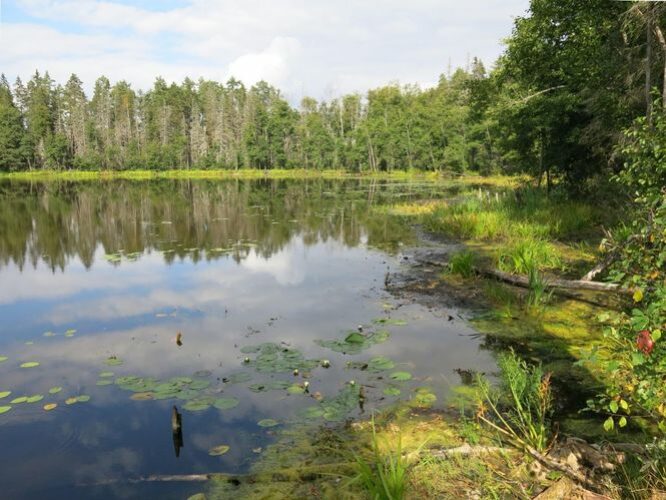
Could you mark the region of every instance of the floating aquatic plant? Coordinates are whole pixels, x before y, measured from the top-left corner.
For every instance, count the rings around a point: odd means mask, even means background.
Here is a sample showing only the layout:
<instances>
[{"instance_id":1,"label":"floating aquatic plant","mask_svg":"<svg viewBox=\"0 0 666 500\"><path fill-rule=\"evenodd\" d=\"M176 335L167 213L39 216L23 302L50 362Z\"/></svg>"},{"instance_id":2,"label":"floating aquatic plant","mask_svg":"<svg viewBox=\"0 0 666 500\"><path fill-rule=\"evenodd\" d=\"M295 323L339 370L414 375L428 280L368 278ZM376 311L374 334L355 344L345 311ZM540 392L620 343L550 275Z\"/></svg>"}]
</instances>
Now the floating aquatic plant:
<instances>
[{"instance_id":1,"label":"floating aquatic plant","mask_svg":"<svg viewBox=\"0 0 666 500\"><path fill-rule=\"evenodd\" d=\"M11 393L11 391L0 391L0 399L2 399L10 395Z\"/></svg>"},{"instance_id":2,"label":"floating aquatic plant","mask_svg":"<svg viewBox=\"0 0 666 500\"><path fill-rule=\"evenodd\" d=\"M213 403L214 407L220 410L226 410L234 408L239 405L239 400L235 398L231 397L224 397L216 399Z\"/></svg>"},{"instance_id":3,"label":"floating aquatic plant","mask_svg":"<svg viewBox=\"0 0 666 500\"><path fill-rule=\"evenodd\" d=\"M378 330L367 334L356 331L349 331L343 340L315 340L316 344L322 347L331 349L331 350L345 354L356 354L376 344L385 342L390 337L390 333L385 330Z\"/></svg>"},{"instance_id":4,"label":"floating aquatic plant","mask_svg":"<svg viewBox=\"0 0 666 500\"><path fill-rule=\"evenodd\" d=\"M0 414L3 414L11 410L12 406L0 406Z\"/></svg>"},{"instance_id":5,"label":"floating aquatic plant","mask_svg":"<svg viewBox=\"0 0 666 500\"><path fill-rule=\"evenodd\" d=\"M279 425L279 424L280 423L273 419L263 419L257 422L257 424L261 427L273 427Z\"/></svg>"},{"instance_id":6,"label":"floating aquatic plant","mask_svg":"<svg viewBox=\"0 0 666 500\"><path fill-rule=\"evenodd\" d=\"M49 394L53 395L58 393L62 391L63 388L59 386L54 386L48 390Z\"/></svg>"},{"instance_id":7,"label":"floating aquatic plant","mask_svg":"<svg viewBox=\"0 0 666 500\"><path fill-rule=\"evenodd\" d=\"M371 321L376 324L388 325L397 326L404 326L408 323L404 320L388 318L376 318Z\"/></svg>"},{"instance_id":8,"label":"floating aquatic plant","mask_svg":"<svg viewBox=\"0 0 666 500\"><path fill-rule=\"evenodd\" d=\"M40 363L35 361L31 361L29 362L25 362L20 365L21 368L31 368L36 367L40 365Z\"/></svg>"},{"instance_id":9,"label":"floating aquatic plant","mask_svg":"<svg viewBox=\"0 0 666 500\"><path fill-rule=\"evenodd\" d=\"M212 448L208 452L210 456L219 456L223 455L229 451L230 447L227 445L219 445Z\"/></svg>"},{"instance_id":10,"label":"floating aquatic plant","mask_svg":"<svg viewBox=\"0 0 666 500\"><path fill-rule=\"evenodd\" d=\"M412 378L412 374L408 372L404 371L398 371L390 374L390 378L393 380L398 381L406 381L411 379Z\"/></svg>"},{"instance_id":11,"label":"floating aquatic plant","mask_svg":"<svg viewBox=\"0 0 666 500\"><path fill-rule=\"evenodd\" d=\"M57 407L58 406L57 403L48 403L43 406L43 409L46 411L51 411Z\"/></svg>"},{"instance_id":12,"label":"floating aquatic plant","mask_svg":"<svg viewBox=\"0 0 666 500\"><path fill-rule=\"evenodd\" d=\"M383 394L387 395L388 396L398 396L401 394L401 390L399 388L390 386L392 387L387 387L383 390Z\"/></svg>"}]
</instances>

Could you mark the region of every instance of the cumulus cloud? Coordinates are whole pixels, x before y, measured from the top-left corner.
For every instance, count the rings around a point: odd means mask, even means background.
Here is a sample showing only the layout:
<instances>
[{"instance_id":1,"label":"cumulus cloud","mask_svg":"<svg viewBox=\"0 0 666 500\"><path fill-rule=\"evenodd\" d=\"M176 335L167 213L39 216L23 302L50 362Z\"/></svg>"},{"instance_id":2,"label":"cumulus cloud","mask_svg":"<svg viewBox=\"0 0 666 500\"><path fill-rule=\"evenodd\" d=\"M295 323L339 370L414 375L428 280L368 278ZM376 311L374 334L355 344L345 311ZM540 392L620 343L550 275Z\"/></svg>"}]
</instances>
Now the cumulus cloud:
<instances>
[{"instance_id":1,"label":"cumulus cloud","mask_svg":"<svg viewBox=\"0 0 666 500\"><path fill-rule=\"evenodd\" d=\"M103 73L113 80L126 79L137 88L148 88L158 74L169 80L180 81L186 76L223 80L233 75L248 84L264 79L282 88L293 101L306 94L325 99L344 92L360 91L396 80L406 83L432 84L451 62L453 67L465 65L469 56L479 56L489 65L501 52L501 39L509 35L514 17L524 13L529 0L480 0L464 3L447 0L414 0L408 4L397 0L368 0L363 2L312 0L287 0L276 2L253 0L191 0L177 3L148 0L132 5L111 0L4 0L5 12L1 35L3 50L0 54L0 67L11 77L28 75L37 68L48 69L57 80L64 80L72 71L80 75L90 90L95 78Z\"/></svg>"}]
</instances>

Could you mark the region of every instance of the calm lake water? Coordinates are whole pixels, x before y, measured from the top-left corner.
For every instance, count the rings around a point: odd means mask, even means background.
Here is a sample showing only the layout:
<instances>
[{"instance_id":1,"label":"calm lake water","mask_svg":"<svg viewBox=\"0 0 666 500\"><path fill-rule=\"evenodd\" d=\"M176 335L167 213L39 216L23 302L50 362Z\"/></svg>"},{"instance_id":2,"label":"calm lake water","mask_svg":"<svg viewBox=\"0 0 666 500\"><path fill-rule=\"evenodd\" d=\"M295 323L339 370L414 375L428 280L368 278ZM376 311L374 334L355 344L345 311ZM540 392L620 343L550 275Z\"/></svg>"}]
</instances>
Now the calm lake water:
<instances>
[{"instance_id":1,"label":"calm lake water","mask_svg":"<svg viewBox=\"0 0 666 500\"><path fill-rule=\"evenodd\" d=\"M384 287L386 272L396 273L405 265L401 252L419 243L408 224L378 208L385 204L453 195L440 184L375 181L165 181L68 183L0 183L0 392L11 391L0 403L11 408L0 415L0 495L4 498L101 498L134 497L183 498L202 489L200 484L134 483L127 480L149 475L247 471L282 429L306 420L331 425L360 415L355 391L365 385L365 414L397 400L415 398L414 388L429 386L442 406L452 384L459 382L454 368L490 370L494 363L466 323L394 297ZM172 406L182 413L182 443L171 433ZM209 456L209 448L224 444L231 448L222 456ZM58 406L48 412L43 407L52 402Z\"/></svg>"}]
</instances>

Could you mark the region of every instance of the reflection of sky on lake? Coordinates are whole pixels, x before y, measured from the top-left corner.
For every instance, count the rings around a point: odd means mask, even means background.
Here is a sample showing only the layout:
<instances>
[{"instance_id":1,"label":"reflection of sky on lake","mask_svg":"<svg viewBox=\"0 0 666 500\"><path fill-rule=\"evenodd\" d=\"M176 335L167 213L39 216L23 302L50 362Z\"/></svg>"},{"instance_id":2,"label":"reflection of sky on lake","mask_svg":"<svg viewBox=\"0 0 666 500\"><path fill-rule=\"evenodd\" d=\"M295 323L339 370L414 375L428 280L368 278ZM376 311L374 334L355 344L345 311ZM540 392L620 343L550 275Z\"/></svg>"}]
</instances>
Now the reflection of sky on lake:
<instances>
[{"instance_id":1,"label":"reflection of sky on lake","mask_svg":"<svg viewBox=\"0 0 666 500\"><path fill-rule=\"evenodd\" d=\"M349 245L335 237L319 238L297 231L269 256L252 248L242 260L223 255L210 259L175 258L168 266L161 252L147 249L137 261L107 262L101 245L94 249L92 265L86 266L77 258L68 259L65 269L53 271L42 263L20 269L10 262L0 269L0 355L9 356L0 366L0 389L14 392L4 402L24 394L46 394L51 386L63 386L62 393L35 404L20 404L0 417L0 469L7 498L135 497L142 494L164 498L184 498L193 487L136 486L122 483L76 491L72 486L152 474L181 474L217 471L244 472L258 456L251 449L271 443L272 433L255 425L263 417L287 423L298 419L298 411L315 403L311 397L279 391L252 393L245 384L225 384L218 379L241 370L254 374L251 383L270 380L303 381L291 374L260 374L244 364L239 347L266 342L284 343L303 352L307 358L331 359L331 369L316 368L311 374L311 390L332 398L350 378L369 385L367 410L383 405L382 390L387 384L376 375L345 368L346 362L384 355L396 361L396 370L410 371L416 379L404 384L403 398L410 398L410 388L426 385L433 387L441 403L450 384L456 382L455 368L489 369L493 362L470 336L474 331L460 321L449 322L418 304L398 304L383 288L385 272L397 270L400 260L367 246L368 236L360 229L357 245ZM211 370L212 390L240 399L239 407L225 411L183 412L185 446L176 459L170 431L170 412L174 401L131 401L130 393L115 386L97 387L98 372L112 370L116 376L133 375L163 378ZM372 319L389 316L407 321L407 326L387 326L392 338L355 356L343 355L317 346L313 340L341 338L360 323L371 329ZM223 457L208 457L207 450L216 444L229 444L232 450ZM91 402L66 406L63 399L76 394L90 394ZM125 364L111 368L103 363L110 356L118 356ZM43 412L42 405L51 399L61 405L52 412ZM40 361L37 368L19 369L20 362ZM174 339L179 330L183 335L183 345L177 348ZM77 330L72 338L63 336L69 327ZM42 336L49 330L57 336Z\"/></svg>"}]
</instances>

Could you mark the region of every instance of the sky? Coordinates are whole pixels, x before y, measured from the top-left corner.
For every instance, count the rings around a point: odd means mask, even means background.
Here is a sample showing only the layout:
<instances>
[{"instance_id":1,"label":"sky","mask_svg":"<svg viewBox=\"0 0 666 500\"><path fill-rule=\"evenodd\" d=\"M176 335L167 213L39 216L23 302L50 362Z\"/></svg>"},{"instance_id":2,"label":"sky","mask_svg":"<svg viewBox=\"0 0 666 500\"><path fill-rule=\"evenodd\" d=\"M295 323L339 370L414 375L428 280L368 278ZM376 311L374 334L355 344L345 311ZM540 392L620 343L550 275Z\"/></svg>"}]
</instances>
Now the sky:
<instances>
[{"instance_id":1,"label":"sky","mask_svg":"<svg viewBox=\"0 0 666 500\"><path fill-rule=\"evenodd\" d=\"M250 85L262 79L280 88L290 101L297 102L304 96L327 99L351 92L360 92L389 83L433 85L448 68L464 67L471 57L478 56L489 67L503 51L502 40L510 35L514 18L525 14L530 0L104 0L0 0L0 70L12 81L18 76L27 79L35 70L48 71L57 82L64 83L71 73L77 73L89 93L97 76L106 75L111 81L126 80L136 89L150 89L156 76L180 83L186 76L224 81L233 76Z\"/></svg>"}]
</instances>

